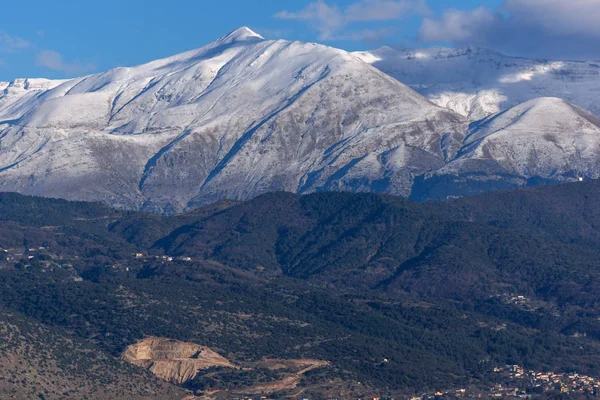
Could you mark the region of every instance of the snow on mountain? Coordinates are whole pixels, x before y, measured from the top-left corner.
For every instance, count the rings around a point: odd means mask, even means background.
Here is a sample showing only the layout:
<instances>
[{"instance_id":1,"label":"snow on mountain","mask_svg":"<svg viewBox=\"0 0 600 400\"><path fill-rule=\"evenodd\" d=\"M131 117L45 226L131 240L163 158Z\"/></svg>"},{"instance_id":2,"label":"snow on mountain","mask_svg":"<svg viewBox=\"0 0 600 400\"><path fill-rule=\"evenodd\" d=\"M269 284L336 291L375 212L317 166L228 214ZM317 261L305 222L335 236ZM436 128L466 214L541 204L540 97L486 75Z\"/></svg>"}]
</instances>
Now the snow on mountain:
<instances>
[{"instance_id":1,"label":"snow on mountain","mask_svg":"<svg viewBox=\"0 0 600 400\"><path fill-rule=\"evenodd\" d=\"M0 94L0 190L71 199L102 201L118 207L164 212L175 212L223 198L246 199L268 191L281 190L304 193L319 190L373 191L409 195L415 176L441 167L455 156L464 138L467 123L461 116L436 106L409 88L345 51L310 43L266 40L247 28L241 28L202 48L132 68L119 68L103 73L66 81L20 80L7 84Z\"/></svg>"},{"instance_id":2,"label":"snow on mountain","mask_svg":"<svg viewBox=\"0 0 600 400\"><path fill-rule=\"evenodd\" d=\"M485 119L472 125L457 159L443 169L454 169L466 160L489 160L495 162L505 171L527 177L541 176L554 178L566 173L578 172L579 176L591 178L599 176L597 170L587 170L589 165L594 163L597 168L600 158L600 118L561 99L553 98L540 98L522 104L500 114Z\"/></svg>"},{"instance_id":3,"label":"snow on mountain","mask_svg":"<svg viewBox=\"0 0 600 400\"><path fill-rule=\"evenodd\" d=\"M471 124L463 145L455 159L437 171L426 174L413 196L425 198L470 194L498 189L519 187L547 182L563 182L581 179L600 179L600 119L587 111L558 98L539 98L522 104L508 110Z\"/></svg>"},{"instance_id":4,"label":"snow on mountain","mask_svg":"<svg viewBox=\"0 0 600 400\"><path fill-rule=\"evenodd\" d=\"M14 116L19 114L19 107L35 97L40 93L52 89L65 81L59 80L37 79L18 79L12 82L0 82L0 120L5 119L9 119Z\"/></svg>"},{"instance_id":5,"label":"snow on mountain","mask_svg":"<svg viewBox=\"0 0 600 400\"><path fill-rule=\"evenodd\" d=\"M422 94L436 104L450 109L474 121L478 120L536 98L545 97L558 97L590 111L600 117L600 62L581 62L538 60L511 57L492 51L476 47L469 47L456 49L438 48L407 50L396 50L388 47L384 47L373 51L354 53L359 57Z\"/></svg>"}]
</instances>

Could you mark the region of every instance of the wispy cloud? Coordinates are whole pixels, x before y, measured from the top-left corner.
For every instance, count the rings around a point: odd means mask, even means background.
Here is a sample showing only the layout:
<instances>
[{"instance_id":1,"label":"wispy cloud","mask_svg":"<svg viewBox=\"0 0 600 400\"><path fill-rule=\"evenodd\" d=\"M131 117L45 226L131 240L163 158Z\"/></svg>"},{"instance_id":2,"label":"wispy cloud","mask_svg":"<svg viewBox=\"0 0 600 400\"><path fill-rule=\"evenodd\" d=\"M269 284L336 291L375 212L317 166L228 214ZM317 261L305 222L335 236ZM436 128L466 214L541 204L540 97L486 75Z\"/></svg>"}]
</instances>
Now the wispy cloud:
<instances>
[{"instance_id":1,"label":"wispy cloud","mask_svg":"<svg viewBox=\"0 0 600 400\"><path fill-rule=\"evenodd\" d=\"M32 47L32 44L28 41L19 37L11 35L5 32L0 31L0 51L5 52L14 52Z\"/></svg>"},{"instance_id":2,"label":"wispy cloud","mask_svg":"<svg viewBox=\"0 0 600 400\"><path fill-rule=\"evenodd\" d=\"M420 31L420 37L423 42L450 42L463 44L476 42L482 39L481 33L489 28L497 22L496 19L499 18L492 10L486 7L481 7L476 9L466 11L451 9L444 11L443 16L438 19L425 18L423 22Z\"/></svg>"},{"instance_id":3,"label":"wispy cloud","mask_svg":"<svg viewBox=\"0 0 600 400\"><path fill-rule=\"evenodd\" d=\"M600 48L598 44L600 40L600 5L598 0L504 0L501 6L495 9L484 7L468 10L447 9L437 18L425 18L419 33L420 40L424 43L443 42L456 45L477 44L520 55L555 58L600 58Z\"/></svg>"},{"instance_id":4,"label":"wispy cloud","mask_svg":"<svg viewBox=\"0 0 600 400\"><path fill-rule=\"evenodd\" d=\"M291 12L286 10L278 12L274 17L281 19L303 21L307 23L313 28L319 32L319 38L322 40L330 40L345 24L342 12L337 5L330 5L320 0L310 4L303 10L295 12Z\"/></svg>"},{"instance_id":5,"label":"wispy cloud","mask_svg":"<svg viewBox=\"0 0 600 400\"><path fill-rule=\"evenodd\" d=\"M353 23L400 20L415 14L428 15L430 12L425 0L363 0L355 2L344 9L333 3L329 4L324 0L318 0L309 4L303 9L299 11L280 11L274 17L281 19L303 21L317 31L320 40L326 40L347 39L362 40L369 37L374 37L374 33L378 31L380 36L383 32L382 30L364 30L362 35L357 31L345 32L346 28Z\"/></svg>"},{"instance_id":6,"label":"wispy cloud","mask_svg":"<svg viewBox=\"0 0 600 400\"><path fill-rule=\"evenodd\" d=\"M72 62L65 62L61 54L52 50L42 50L37 57L37 64L42 67L61 72L70 75L84 74L96 70L97 66L91 63L86 63L78 61Z\"/></svg>"}]
</instances>

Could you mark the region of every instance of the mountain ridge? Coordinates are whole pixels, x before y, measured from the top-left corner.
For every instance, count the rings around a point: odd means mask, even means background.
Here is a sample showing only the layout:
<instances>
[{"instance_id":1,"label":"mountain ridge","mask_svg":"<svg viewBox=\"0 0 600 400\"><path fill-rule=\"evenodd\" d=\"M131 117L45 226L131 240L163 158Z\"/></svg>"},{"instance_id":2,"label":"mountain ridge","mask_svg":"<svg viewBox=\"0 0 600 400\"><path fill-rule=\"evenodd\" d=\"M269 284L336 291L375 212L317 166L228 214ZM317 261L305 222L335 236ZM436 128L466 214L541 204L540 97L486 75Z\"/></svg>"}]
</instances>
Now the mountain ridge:
<instances>
[{"instance_id":1,"label":"mountain ridge","mask_svg":"<svg viewBox=\"0 0 600 400\"><path fill-rule=\"evenodd\" d=\"M448 197L470 195L498 189L514 189L525 186L583 180L598 179L600 175L600 118L583 109L558 98L537 98L471 124L461 148L454 159L438 170L427 173L418 179L412 194L413 199L443 199Z\"/></svg>"},{"instance_id":2,"label":"mountain ridge","mask_svg":"<svg viewBox=\"0 0 600 400\"><path fill-rule=\"evenodd\" d=\"M552 96L562 98L600 116L600 106L597 100L600 89L600 61L576 61L541 59L531 59L508 56L498 52L477 46L469 46L458 48L449 48L439 47L420 49L397 49L385 47L370 51L354 52L357 56L406 84L439 105L453 110L473 121L481 119L535 98Z\"/></svg>"},{"instance_id":3,"label":"mountain ridge","mask_svg":"<svg viewBox=\"0 0 600 400\"><path fill-rule=\"evenodd\" d=\"M2 140L0 151L1 190L82 200L100 200L120 207L172 213L225 198L243 200L271 190L309 191L333 189L387 191L409 195L413 176L440 165L455 152L464 134L465 122L460 116L436 106L407 87L344 51L311 43L266 40L246 28L241 28L202 48L130 68L121 68L64 82L50 89L14 99L6 106L8 95L0 99L0 133Z\"/></svg>"},{"instance_id":4,"label":"mountain ridge","mask_svg":"<svg viewBox=\"0 0 600 400\"><path fill-rule=\"evenodd\" d=\"M244 26L203 47L133 67L125 67L70 80L19 79L8 84L0 95L0 190L75 200L100 201L118 208L174 214L225 199L246 200L271 191L306 193L331 190L395 194L422 200L461 196L493 190L598 177L599 160L590 154L597 141L597 118L570 104L558 102L545 108L540 105L553 103L541 95L560 96L572 86L585 87L592 75L591 63L566 64L509 58L499 53L475 47L460 49L439 48L399 52L387 47L379 50L393 54L389 62L380 66L374 53L353 53L313 43L268 40ZM505 134L488 137L483 148L473 142L477 126L481 135L485 125L531 105L553 115L518 119L522 135L508 135L507 126L497 127ZM450 94L446 104L429 91L450 89L467 78L468 87L480 88L482 94ZM492 81L519 96L511 99L498 91L485 92ZM413 89L393 77L397 70ZM589 85L582 93L593 94L597 86ZM472 121L475 114L482 113L486 118ZM541 91L539 84L555 82ZM522 98L526 101L507 107ZM386 71L386 66L400 69Z\"/></svg>"}]
</instances>

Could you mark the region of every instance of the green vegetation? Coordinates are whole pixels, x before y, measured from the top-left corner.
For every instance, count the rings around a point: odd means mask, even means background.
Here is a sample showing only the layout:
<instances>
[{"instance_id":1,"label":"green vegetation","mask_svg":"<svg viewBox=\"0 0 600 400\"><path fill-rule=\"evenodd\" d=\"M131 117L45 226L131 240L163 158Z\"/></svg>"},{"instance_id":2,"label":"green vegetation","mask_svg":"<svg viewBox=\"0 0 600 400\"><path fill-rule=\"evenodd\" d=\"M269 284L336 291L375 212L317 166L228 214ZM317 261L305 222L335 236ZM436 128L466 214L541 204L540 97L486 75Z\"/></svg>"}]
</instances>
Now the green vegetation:
<instances>
[{"instance_id":1,"label":"green vegetation","mask_svg":"<svg viewBox=\"0 0 600 400\"><path fill-rule=\"evenodd\" d=\"M43 325L34 320L0 308L1 315L0 326L0 398L5 399L61 399L65 398L82 399L131 399L140 400L148 398L170 400L176 398L182 398L185 394L183 390L160 381L145 371L137 369L103 352L88 342L66 335L64 331Z\"/></svg>"},{"instance_id":2,"label":"green vegetation","mask_svg":"<svg viewBox=\"0 0 600 400\"><path fill-rule=\"evenodd\" d=\"M493 366L512 364L545 371L573 371L600 376L600 220L600 182L588 182L419 205L396 197L367 194L321 193L302 197L284 193L269 194L243 204L223 203L181 216L167 217L115 211L96 204L72 203L7 194L0 196L0 247L9 250L0 261L0 307L49 326L117 357L127 345L152 334L209 346L235 362L248 362L268 358L309 358L330 361L332 366L306 375L302 383L315 386L325 381L358 382L385 392L436 389L489 382ZM195 389L227 389L275 379L276 371L208 371L191 383Z\"/></svg>"}]
</instances>

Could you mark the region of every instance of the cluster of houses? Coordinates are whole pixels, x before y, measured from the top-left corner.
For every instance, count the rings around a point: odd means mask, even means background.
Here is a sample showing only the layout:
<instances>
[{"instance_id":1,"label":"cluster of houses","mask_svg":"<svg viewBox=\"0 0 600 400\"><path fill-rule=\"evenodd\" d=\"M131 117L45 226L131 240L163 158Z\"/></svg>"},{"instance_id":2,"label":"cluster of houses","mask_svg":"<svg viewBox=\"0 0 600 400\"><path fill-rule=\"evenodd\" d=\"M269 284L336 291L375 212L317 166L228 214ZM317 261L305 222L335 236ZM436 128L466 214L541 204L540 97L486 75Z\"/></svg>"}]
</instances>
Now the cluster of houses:
<instances>
[{"instance_id":1,"label":"cluster of houses","mask_svg":"<svg viewBox=\"0 0 600 400\"><path fill-rule=\"evenodd\" d=\"M13 249L15 248L7 249L0 249L0 253L4 254L6 261L10 262L14 262L19 261L23 259L27 259L30 260L34 258L36 253L47 250L45 247L35 247L37 248L21 249Z\"/></svg>"},{"instance_id":2,"label":"cluster of houses","mask_svg":"<svg viewBox=\"0 0 600 400\"><path fill-rule=\"evenodd\" d=\"M411 400L439 400L468 398L473 399L507 399L511 398L520 399L530 399L539 397L546 393L561 393L568 396L576 394L588 397L600 397L600 379L575 373L563 373L541 372L526 369L517 365L494 368L494 373L499 375L503 384L497 384L488 388L482 388L456 389L425 394L411 398Z\"/></svg>"},{"instance_id":3,"label":"cluster of houses","mask_svg":"<svg viewBox=\"0 0 600 400\"><path fill-rule=\"evenodd\" d=\"M9 249L0 249L0 254L3 254L6 262L5 266L13 264L22 263L25 269L29 268L32 266L26 261L37 260L37 265L43 273L50 273L55 271L56 268L67 272L68 279L72 279L77 282L83 281L71 263L64 263L63 259L50 251L47 247L39 246L41 247L29 248L23 248L17 249L13 248ZM0 263L0 269L4 266Z\"/></svg>"},{"instance_id":4,"label":"cluster of houses","mask_svg":"<svg viewBox=\"0 0 600 400\"><path fill-rule=\"evenodd\" d=\"M600 397L600 379L575 373L566 373L538 372L530 370L526 370L518 365L509 366L504 369L498 368L494 371L498 373L504 373L513 379L520 380L525 383L530 392L537 393L542 393L551 391L555 391L563 393L577 393L592 396Z\"/></svg>"},{"instance_id":5,"label":"cluster of houses","mask_svg":"<svg viewBox=\"0 0 600 400\"><path fill-rule=\"evenodd\" d=\"M180 261L189 262L193 261L194 260L190 257L184 256L177 257L165 256L155 256L151 257L146 255L142 253L137 253L134 255L136 259L145 259L152 258L166 262L172 262L176 260Z\"/></svg>"},{"instance_id":6,"label":"cluster of houses","mask_svg":"<svg viewBox=\"0 0 600 400\"><path fill-rule=\"evenodd\" d=\"M55 263L59 259L63 259L48 251L47 247L39 246L41 247L29 248L12 248L6 249L0 248L0 268L2 268L2 261L9 265L20 262L25 262L43 254L51 257L45 259L53 261L44 261L48 266ZM133 254L134 258L143 261L153 259L168 263L176 261L189 262L194 260L190 257L186 256L174 257L162 255L163 256L149 256L142 253ZM129 271L128 267L120 265L112 265L112 269L121 269ZM76 255L74 258L78 258Z\"/></svg>"},{"instance_id":7,"label":"cluster of houses","mask_svg":"<svg viewBox=\"0 0 600 400\"><path fill-rule=\"evenodd\" d=\"M535 311L542 307L546 307L548 306L539 300L535 300L522 295L517 295L505 293L500 295L494 296L500 299L504 304L511 305L518 307L527 311Z\"/></svg>"}]
</instances>

